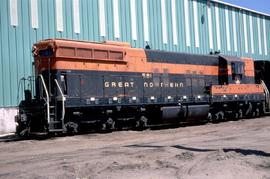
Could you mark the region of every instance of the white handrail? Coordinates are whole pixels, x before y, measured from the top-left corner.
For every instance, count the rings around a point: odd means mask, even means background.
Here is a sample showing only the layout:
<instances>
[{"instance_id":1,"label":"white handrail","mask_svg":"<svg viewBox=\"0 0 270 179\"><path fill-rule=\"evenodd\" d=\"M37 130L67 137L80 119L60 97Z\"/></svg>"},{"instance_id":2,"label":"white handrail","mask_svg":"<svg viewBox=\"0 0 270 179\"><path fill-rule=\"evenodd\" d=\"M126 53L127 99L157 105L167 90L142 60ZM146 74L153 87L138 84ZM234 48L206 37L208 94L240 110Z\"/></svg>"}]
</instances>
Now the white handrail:
<instances>
[{"instance_id":1,"label":"white handrail","mask_svg":"<svg viewBox=\"0 0 270 179\"><path fill-rule=\"evenodd\" d=\"M261 82L261 83L264 89L265 93L266 102L268 106L268 111L270 108L270 104L269 91L266 85L262 79Z\"/></svg>"},{"instance_id":2,"label":"white handrail","mask_svg":"<svg viewBox=\"0 0 270 179\"><path fill-rule=\"evenodd\" d=\"M61 119L62 123L62 126L64 126L64 122L65 112L65 101L66 99L63 93L61 87L60 89L60 85L59 85L57 80L55 78L55 82L57 86L59 91L60 91L62 99L62 115Z\"/></svg>"},{"instance_id":3,"label":"white handrail","mask_svg":"<svg viewBox=\"0 0 270 179\"><path fill-rule=\"evenodd\" d=\"M46 94L47 102L46 100L47 106L47 121L49 125L50 119L50 105L49 94L43 77L41 74L39 76L41 79L43 86L44 89Z\"/></svg>"}]
</instances>

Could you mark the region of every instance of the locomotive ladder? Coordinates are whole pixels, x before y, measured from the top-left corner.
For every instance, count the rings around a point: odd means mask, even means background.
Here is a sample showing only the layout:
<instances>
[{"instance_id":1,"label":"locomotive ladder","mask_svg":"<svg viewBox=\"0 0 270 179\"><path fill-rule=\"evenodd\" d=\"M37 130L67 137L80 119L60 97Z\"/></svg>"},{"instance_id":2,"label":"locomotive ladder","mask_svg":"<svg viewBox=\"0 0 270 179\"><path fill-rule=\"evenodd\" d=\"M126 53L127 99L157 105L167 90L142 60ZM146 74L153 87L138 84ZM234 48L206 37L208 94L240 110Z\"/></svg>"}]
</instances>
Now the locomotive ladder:
<instances>
[{"instance_id":1,"label":"locomotive ladder","mask_svg":"<svg viewBox=\"0 0 270 179\"><path fill-rule=\"evenodd\" d=\"M55 105L50 105L50 97L45 83L44 79L42 75L39 75L40 79L41 77L42 84L46 94L46 101L47 117L47 121L49 128L49 132L62 132L64 128L64 124L65 110L65 101L66 99L63 93L61 88L56 79L55 80L56 85L61 95L62 107L62 115L60 121L58 121L56 116L57 114L57 110ZM60 123L61 123L61 127L59 128L55 128L54 126ZM57 106L57 103L56 104Z\"/></svg>"},{"instance_id":2,"label":"locomotive ladder","mask_svg":"<svg viewBox=\"0 0 270 179\"><path fill-rule=\"evenodd\" d=\"M270 100L269 91L266 85L262 79L261 82L261 83L265 93L265 97L266 105L265 103L266 110L266 114L270 114Z\"/></svg>"}]
</instances>

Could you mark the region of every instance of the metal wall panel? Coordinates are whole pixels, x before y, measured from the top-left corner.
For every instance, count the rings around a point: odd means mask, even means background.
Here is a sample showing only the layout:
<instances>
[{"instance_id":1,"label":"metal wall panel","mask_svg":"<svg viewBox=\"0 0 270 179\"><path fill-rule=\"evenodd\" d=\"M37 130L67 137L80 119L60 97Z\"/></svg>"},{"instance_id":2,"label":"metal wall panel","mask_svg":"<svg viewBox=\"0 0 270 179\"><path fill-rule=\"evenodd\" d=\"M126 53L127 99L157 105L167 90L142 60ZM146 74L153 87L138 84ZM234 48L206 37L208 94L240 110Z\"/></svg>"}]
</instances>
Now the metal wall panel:
<instances>
[{"instance_id":1,"label":"metal wall panel","mask_svg":"<svg viewBox=\"0 0 270 179\"><path fill-rule=\"evenodd\" d=\"M0 9L1 17L1 32L0 30L1 36L1 44L2 54L1 58L2 64L1 71L2 85L1 87L3 91L3 95L1 100L0 98L0 101L2 101L2 104L5 106L12 103L11 100L11 95L12 91L11 89L11 85L10 81L11 81L10 67L11 67L10 63L11 59L9 51L9 43L10 43L9 39L10 23L9 18L10 18L8 14L10 13L8 11L9 7L9 3L7 0L5 1L1 1L1 7L0 5L1 11ZM12 80L16 80L18 79L14 79Z\"/></svg>"},{"instance_id":2,"label":"metal wall panel","mask_svg":"<svg viewBox=\"0 0 270 179\"><path fill-rule=\"evenodd\" d=\"M74 11L74 0L0 0L0 106L0 107L17 106L17 94L18 82L21 77L26 77L32 74L32 57L31 52L32 44L42 39L53 38L64 38L99 42L105 40L125 41L130 43L132 47L144 48L148 43L152 49L205 54L219 50L217 42L217 29L219 29L220 37L220 51L224 54L251 57L255 59L270 59L270 17L248 10L230 6L216 2L201 0L88 0L76 0L76 8ZM144 21L147 17L149 34L149 39L145 39L145 27ZM59 7L57 3L62 5L62 10L59 25ZM100 14L103 14L104 24L100 23ZM147 5L146 14L144 14L143 5ZM100 2L104 2L104 8L100 8ZM187 43L187 34L188 34L191 40ZM247 53L245 50L245 40L247 43ZM185 14L185 1L188 8ZM31 1L35 5L34 10L31 5ZM37 13L37 17L32 16L33 13ZM168 24L162 27L162 22ZM132 17L132 13L136 15L136 18ZM113 25L119 25L119 29ZM104 29L101 29L101 25L104 25ZM217 10L219 18L216 17ZM115 19L118 15L119 21ZM134 3L136 4L131 12ZM118 4L118 8L113 5ZM161 4L164 3L163 10ZM171 10L175 8L175 13ZM101 13L100 9L105 9ZM118 9L118 14L114 11ZM210 11L211 16L207 16ZM244 22L246 26L244 30ZM208 29L212 26L212 30ZM166 32L167 36L162 32ZM217 21L219 25L217 28ZM197 34L194 33L198 30Z\"/></svg>"}]
</instances>

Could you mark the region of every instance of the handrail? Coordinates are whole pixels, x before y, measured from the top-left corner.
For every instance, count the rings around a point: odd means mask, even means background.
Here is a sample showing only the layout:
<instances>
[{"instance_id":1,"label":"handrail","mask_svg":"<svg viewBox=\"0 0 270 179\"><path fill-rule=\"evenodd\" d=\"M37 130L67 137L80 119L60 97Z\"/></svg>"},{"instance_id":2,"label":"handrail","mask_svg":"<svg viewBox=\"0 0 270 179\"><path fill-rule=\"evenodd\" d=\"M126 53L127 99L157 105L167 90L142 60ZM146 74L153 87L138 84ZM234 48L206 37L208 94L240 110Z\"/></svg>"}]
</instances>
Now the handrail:
<instances>
[{"instance_id":1,"label":"handrail","mask_svg":"<svg viewBox=\"0 0 270 179\"><path fill-rule=\"evenodd\" d=\"M19 103L20 93L21 82L26 79L23 77L19 80L17 91L17 105Z\"/></svg>"},{"instance_id":2,"label":"handrail","mask_svg":"<svg viewBox=\"0 0 270 179\"><path fill-rule=\"evenodd\" d=\"M64 122L65 112L65 101L66 99L63 93L61 88L60 87L59 83L58 82L56 78L55 81L55 82L57 86L59 91L60 91L62 99L62 115L61 119L62 123L62 126L64 126Z\"/></svg>"},{"instance_id":3,"label":"handrail","mask_svg":"<svg viewBox=\"0 0 270 179\"><path fill-rule=\"evenodd\" d=\"M270 104L269 91L266 85L262 79L261 82L261 83L263 87L265 94L266 102L268 106L267 105L269 111L270 107Z\"/></svg>"},{"instance_id":4,"label":"handrail","mask_svg":"<svg viewBox=\"0 0 270 179\"><path fill-rule=\"evenodd\" d=\"M49 125L50 119L50 103L49 94L43 77L40 73L39 77L40 77L45 91L47 100L46 102L47 104L47 121Z\"/></svg>"}]
</instances>

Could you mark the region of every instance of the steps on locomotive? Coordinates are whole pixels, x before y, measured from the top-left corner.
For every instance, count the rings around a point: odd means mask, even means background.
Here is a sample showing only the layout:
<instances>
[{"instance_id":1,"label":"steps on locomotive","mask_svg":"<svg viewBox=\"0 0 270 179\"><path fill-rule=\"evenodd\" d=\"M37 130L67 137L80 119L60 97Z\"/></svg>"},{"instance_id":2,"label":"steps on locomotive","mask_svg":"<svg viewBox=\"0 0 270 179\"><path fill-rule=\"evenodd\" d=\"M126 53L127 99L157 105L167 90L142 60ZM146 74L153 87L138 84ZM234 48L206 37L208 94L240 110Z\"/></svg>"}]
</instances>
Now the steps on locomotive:
<instances>
[{"instance_id":1,"label":"steps on locomotive","mask_svg":"<svg viewBox=\"0 0 270 179\"><path fill-rule=\"evenodd\" d=\"M57 120L56 106L50 106L50 121L48 125L49 125L49 132L62 132L63 130L62 121Z\"/></svg>"},{"instance_id":2,"label":"steps on locomotive","mask_svg":"<svg viewBox=\"0 0 270 179\"><path fill-rule=\"evenodd\" d=\"M269 91L267 87L267 86L263 80L261 80L261 84L263 87L265 95L265 112L264 113L268 115L270 114L270 96Z\"/></svg>"}]
</instances>

